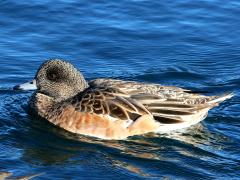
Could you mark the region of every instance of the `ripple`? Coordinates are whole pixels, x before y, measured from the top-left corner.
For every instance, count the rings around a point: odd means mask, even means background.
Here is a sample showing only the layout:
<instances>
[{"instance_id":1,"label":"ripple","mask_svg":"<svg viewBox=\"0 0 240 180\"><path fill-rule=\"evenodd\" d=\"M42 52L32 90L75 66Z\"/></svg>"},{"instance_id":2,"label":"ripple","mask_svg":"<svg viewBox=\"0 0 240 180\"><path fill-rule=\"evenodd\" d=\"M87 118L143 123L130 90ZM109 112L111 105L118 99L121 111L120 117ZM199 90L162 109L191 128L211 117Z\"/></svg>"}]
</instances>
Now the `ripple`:
<instances>
[{"instance_id":1,"label":"ripple","mask_svg":"<svg viewBox=\"0 0 240 180\"><path fill-rule=\"evenodd\" d=\"M239 179L239 164L240 160L239 151L239 95L239 69L240 39L239 32L240 26L238 22L239 2L235 0L228 2L221 3L217 1L202 0L198 2L188 0L172 2L168 1L147 1L143 0L121 1L115 1L103 3L86 1L82 2L73 0L56 3L47 0L24 2L11 0L0 2L1 28L0 46L1 50L0 87L0 170L13 173L14 177L31 174L44 173L38 178L53 179L100 179L213 179L217 178L228 179ZM125 141L106 141L84 136L72 134L55 127L46 121L28 115L28 109L27 104L32 92L13 91L12 87L16 84L31 80L39 66L44 60L55 57L62 58L68 60L77 66L88 79L107 77L168 85L178 86L195 90L202 90L217 94L228 92L234 92L235 96L209 112L209 116L201 123L188 129L170 134L148 134L144 136L132 137Z\"/></svg>"}]
</instances>

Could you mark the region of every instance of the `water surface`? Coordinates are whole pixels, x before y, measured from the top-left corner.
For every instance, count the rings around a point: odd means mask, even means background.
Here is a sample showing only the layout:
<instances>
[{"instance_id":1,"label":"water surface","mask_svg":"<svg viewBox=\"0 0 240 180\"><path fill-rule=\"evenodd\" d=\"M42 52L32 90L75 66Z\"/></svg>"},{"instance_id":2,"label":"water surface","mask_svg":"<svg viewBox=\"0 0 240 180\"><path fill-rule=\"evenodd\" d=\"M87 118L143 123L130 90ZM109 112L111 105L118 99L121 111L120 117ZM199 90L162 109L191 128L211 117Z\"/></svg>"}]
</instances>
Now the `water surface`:
<instances>
[{"instance_id":1,"label":"water surface","mask_svg":"<svg viewBox=\"0 0 240 180\"><path fill-rule=\"evenodd\" d=\"M229 1L211 0L192 1L188 0L178 1L146 1L142 0L118 1L108 1L104 2L92 1L61 0L53 2L48 0L39 1L35 0L23 1L6 0L0 2L0 64L0 171L12 172L16 176L27 175L37 173L45 173L34 179L159 179L163 178L174 179L240 179L240 111L240 90L240 25L239 21L240 3L236 0ZM170 134L138 136L130 138L125 141L105 141L82 136L77 136L59 129L46 122L27 115L27 103L32 92L23 92L13 91L12 87L16 84L31 80L40 64L45 60L50 58L62 58L71 62L80 69L87 79L91 79L99 77L107 77L179 86L184 88L197 89L218 93L233 91L236 96L212 110L203 122L183 131Z\"/></svg>"}]
</instances>

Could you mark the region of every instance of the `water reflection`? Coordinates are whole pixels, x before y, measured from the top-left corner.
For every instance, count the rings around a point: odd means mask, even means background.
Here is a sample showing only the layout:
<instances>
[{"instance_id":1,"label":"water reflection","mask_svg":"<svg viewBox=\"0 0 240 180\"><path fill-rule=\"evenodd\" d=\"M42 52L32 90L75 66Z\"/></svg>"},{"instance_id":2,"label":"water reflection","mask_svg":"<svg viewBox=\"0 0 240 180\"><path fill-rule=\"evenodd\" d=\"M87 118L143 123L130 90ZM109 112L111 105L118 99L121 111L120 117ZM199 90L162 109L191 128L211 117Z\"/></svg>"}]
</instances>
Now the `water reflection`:
<instances>
[{"instance_id":1,"label":"water reflection","mask_svg":"<svg viewBox=\"0 0 240 180\"><path fill-rule=\"evenodd\" d=\"M179 155L180 156L203 159L204 160L210 160L204 156L212 156L212 150L206 149L206 147L211 146L211 139L221 139L221 136L212 134L204 125L199 124L183 131L169 134L156 134L152 133L142 136L133 137L126 140L117 141L115 140L102 140L95 138L74 134L68 132L52 125L44 120L32 117L31 120L32 127L27 130L26 134L31 134L31 139L24 148L23 146L24 152L21 159L31 164L54 165L74 164L84 166L93 162L93 157L101 156L101 159L105 159L102 163L110 163L113 169L124 169L132 173L142 177L147 177L152 175L140 166L139 166L133 161L128 161L131 159L149 161L163 161L180 163ZM29 149L29 144L33 145ZM199 150L196 153L196 148Z\"/></svg>"},{"instance_id":2,"label":"water reflection","mask_svg":"<svg viewBox=\"0 0 240 180\"><path fill-rule=\"evenodd\" d=\"M110 169L116 173L120 174L125 171L127 177L130 174L140 177L162 177L161 174L155 172L154 169L160 169L156 164L165 164L166 169L176 168L180 170L184 166L185 170L178 171L188 173L192 167L188 165L181 165L184 161L193 162L193 165L191 166L198 166L194 163L201 160L205 163L221 163L221 158L225 158L229 155L224 153L223 144L229 141L228 137L221 133L214 130L208 122L218 122L215 119L210 117L202 123L200 123L187 129L169 134L158 134L150 133L143 136L137 136L124 140L119 141L113 140L104 140L70 133L64 130L54 126L45 120L27 114L28 109L25 102L28 96L24 94L21 99L16 101L14 96L7 98L3 101L4 105L1 107L8 111L12 119L10 124L6 122L2 128L6 127L10 130L4 130L2 137L10 146L15 147L15 151L19 151L17 158L22 162L26 162L34 167L44 166L48 167L56 166L61 167L72 166L85 169L90 171L97 168L105 170ZM232 163L231 159L224 162ZM24 103L21 102L23 99Z\"/></svg>"}]
</instances>

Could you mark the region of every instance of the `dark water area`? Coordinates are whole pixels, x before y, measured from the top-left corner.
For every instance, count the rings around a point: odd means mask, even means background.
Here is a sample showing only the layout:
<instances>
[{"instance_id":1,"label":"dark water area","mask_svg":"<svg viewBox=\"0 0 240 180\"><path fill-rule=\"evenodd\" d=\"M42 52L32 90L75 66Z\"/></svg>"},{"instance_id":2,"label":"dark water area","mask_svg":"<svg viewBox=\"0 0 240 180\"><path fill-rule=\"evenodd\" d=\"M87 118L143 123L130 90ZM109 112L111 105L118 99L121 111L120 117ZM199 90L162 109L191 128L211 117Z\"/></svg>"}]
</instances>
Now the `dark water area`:
<instances>
[{"instance_id":1,"label":"dark water area","mask_svg":"<svg viewBox=\"0 0 240 180\"><path fill-rule=\"evenodd\" d=\"M0 121L0 171L12 172L14 176L21 176L39 173L44 173L34 179L240 179L240 62L240 2L236 0L229 1L225 0L177 1L146 1L142 0L118 1L87 1L65 0L53 1L45 0L41 1L33 0L26 1L2 0L0 4ZM12 87L17 84L31 80L40 64L50 58L61 58L71 62L80 69L87 79L106 77L178 86L191 89L208 91L213 93L234 92L235 96L212 110L204 121L188 129L168 134L150 134L143 136L136 136L124 141L105 141L83 136L78 136L59 129L44 121L28 115L27 110L27 104L32 92L13 91Z\"/></svg>"}]
</instances>

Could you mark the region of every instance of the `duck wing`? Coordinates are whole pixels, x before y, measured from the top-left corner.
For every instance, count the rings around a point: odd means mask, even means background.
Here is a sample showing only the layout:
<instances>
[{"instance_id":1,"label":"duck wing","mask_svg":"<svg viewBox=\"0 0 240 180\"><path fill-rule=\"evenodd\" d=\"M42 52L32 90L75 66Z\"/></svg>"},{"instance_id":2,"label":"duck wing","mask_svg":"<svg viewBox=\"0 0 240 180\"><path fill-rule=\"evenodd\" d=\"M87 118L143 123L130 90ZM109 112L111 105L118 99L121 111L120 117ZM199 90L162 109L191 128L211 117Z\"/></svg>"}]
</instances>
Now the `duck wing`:
<instances>
[{"instance_id":1,"label":"duck wing","mask_svg":"<svg viewBox=\"0 0 240 180\"><path fill-rule=\"evenodd\" d=\"M153 114L155 120L163 124L172 124L181 123L185 121L191 121L192 118L199 119L199 121L206 117L208 110L217 105L221 102L232 97L234 94L226 94L219 96L205 96L189 90L177 87L171 86L164 86L157 84L150 84L140 83L132 81L125 81L109 79L98 79L90 82L90 86L101 86L118 88L122 91L129 95L133 99L142 104Z\"/></svg>"},{"instance_id":2,"label":"duck wing","mask_svg":"<svg viewBox=\"0 0 240 180\"><path fill-rule=\"evenodd\" d=\"M71 105L78 111L85 113L94 113L100 115L106 115L112 118L114 118L122 120L130 120L134 121L144 114L150 114L150 112L146 109L147 108L130 96L132 95L127 94L119 89L111 87L92 87L90 86L89 88L82 92L81 92L71 99Z\"/></svg>"}]
</instances>

